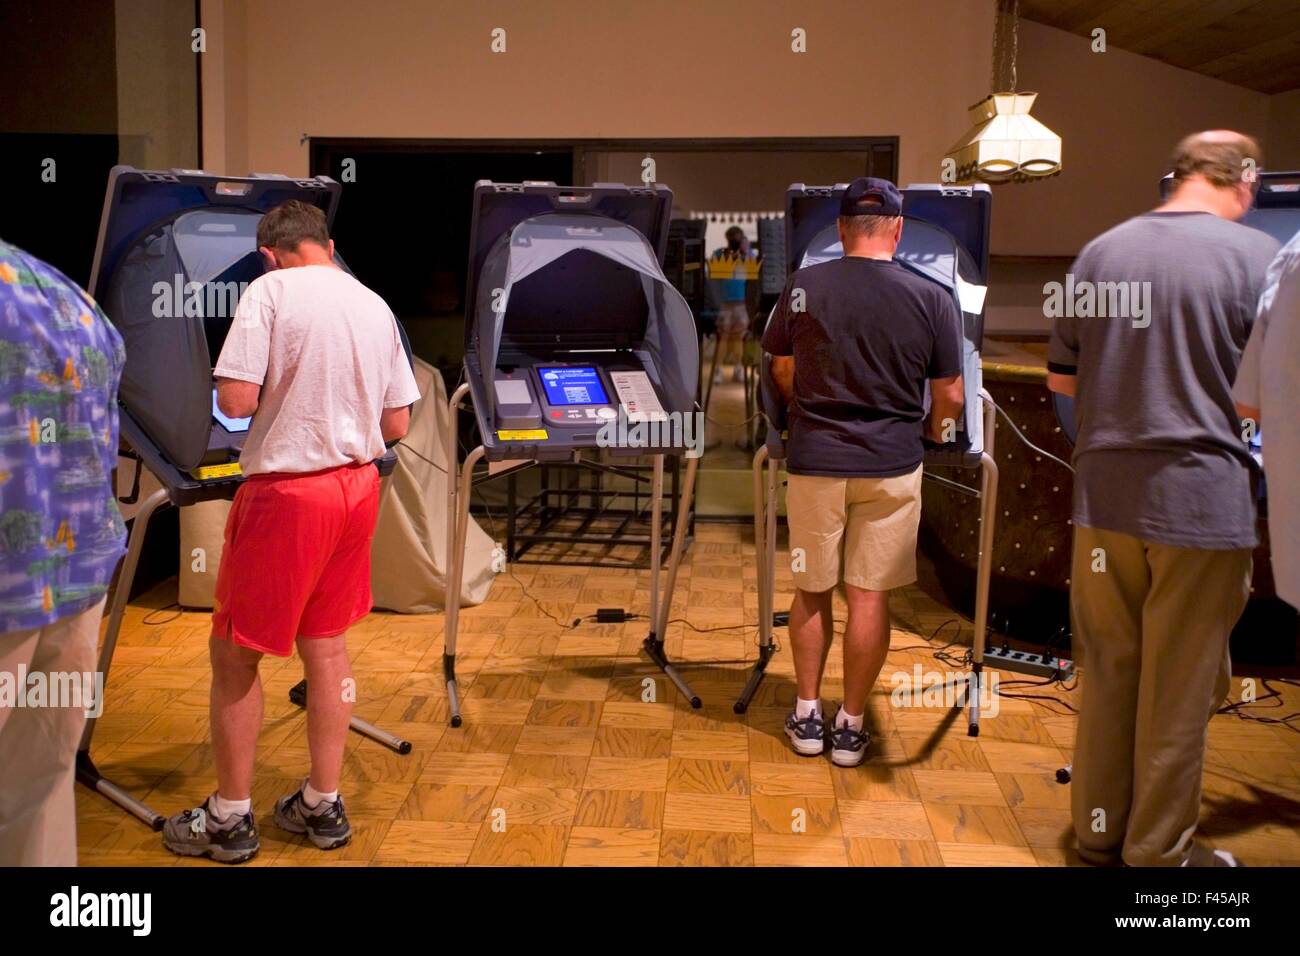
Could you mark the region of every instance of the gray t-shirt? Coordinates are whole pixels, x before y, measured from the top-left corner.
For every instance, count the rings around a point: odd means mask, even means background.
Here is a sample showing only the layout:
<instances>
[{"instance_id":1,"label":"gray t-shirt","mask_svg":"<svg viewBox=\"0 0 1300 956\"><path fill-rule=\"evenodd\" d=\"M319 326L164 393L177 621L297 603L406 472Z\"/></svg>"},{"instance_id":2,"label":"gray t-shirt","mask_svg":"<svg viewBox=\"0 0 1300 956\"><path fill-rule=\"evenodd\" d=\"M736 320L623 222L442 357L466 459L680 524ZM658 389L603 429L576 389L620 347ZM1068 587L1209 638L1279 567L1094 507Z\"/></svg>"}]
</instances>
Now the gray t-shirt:
<instances>
[{"instance_id":1,"label":"gray t-shirt","mask_svg":"<svg viewBox=\"0 0 1300 956\"><path fill-rule=\"evenodd\" d=\"M1168 545L1214 550L1252 548L1256 542L1252 463L1234 408L1231 388L1251 327L1267 268L1279 244L1266 234L1205 212L1151 212L1126 221L1090 242L1075 261L1062 295L1048 356L1050 371L1077 375L1074 519L1077 524L1118 532Z\"/></svg>"}]
</instances>

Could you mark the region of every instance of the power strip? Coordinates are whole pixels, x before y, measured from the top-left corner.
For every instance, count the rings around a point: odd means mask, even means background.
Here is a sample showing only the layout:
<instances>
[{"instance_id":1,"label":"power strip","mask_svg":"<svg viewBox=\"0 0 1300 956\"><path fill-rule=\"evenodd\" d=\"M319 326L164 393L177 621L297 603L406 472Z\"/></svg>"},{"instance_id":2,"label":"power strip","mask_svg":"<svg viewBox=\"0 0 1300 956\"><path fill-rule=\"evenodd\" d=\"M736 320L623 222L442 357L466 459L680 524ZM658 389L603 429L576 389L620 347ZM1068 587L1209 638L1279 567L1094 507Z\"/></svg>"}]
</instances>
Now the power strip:
<instances>
[{"instance_id":1,"label":"power strip","mask_svg":"<svg viewBox=\"0 0 1300 956\"><path fill-rule=\"evenodd\" d=\"M985 650L984 661L986 666L1015 671L1045 678L1057 677L1061 680L1068 680L1074 675L1074 662L1069 659L997 647L990 647Z\"/></svg>"},{"instance_id":2,"label":"power strip","mask_svg":"<svg viewBox=\"0 0 1300 956\"><path fill-rule=\"evenodd\" d=\"M1056 677L1063 681L1067 681L1074 676L1074 662L1070 659L1055 657L1008 649L1004 651L1001 647L990 647L985 650L984 661L989 666L1045 678ZM789 622L789 612L774 612L773 617L774 628L787 627Z\"/></svg>"}]
</instances>

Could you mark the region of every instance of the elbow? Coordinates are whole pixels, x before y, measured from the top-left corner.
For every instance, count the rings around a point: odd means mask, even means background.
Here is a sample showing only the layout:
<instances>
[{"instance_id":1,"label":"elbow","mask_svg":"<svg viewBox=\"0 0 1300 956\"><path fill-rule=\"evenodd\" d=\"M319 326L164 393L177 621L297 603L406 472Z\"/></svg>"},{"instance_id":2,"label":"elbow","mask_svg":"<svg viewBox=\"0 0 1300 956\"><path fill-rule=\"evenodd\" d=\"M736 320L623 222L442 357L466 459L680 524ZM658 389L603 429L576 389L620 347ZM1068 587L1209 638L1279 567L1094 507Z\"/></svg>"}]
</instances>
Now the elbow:
<instances>
[{"instance_id":1,"label":"elbow","mask_svg":"<svg viewBox=\"0 0 1300 956\"><path fill-rule=\"evenodd\" d=\"M243 402L229 397L223 398L219 396L218 401L218 407L223 414L232 419L248 418L253 416L257 410L259 404L255 399L250 402Z\"/></svg>"},{"instance_id":2,"label":"elbow","mask_svg":"<svg viewBox=\"0 0 1300 956\"><path fill-rule=\"evenodd\" d=\"M940 402L944 417L959 418L964 410L965 406L965 394L963 378L959 376L943 388Z\"/></svg>"},{"instance_id":3,"label":"elbow","mask_svg":"<svg viewBox=\"0 0 1300 956\"><path fill-rule=\"evenodd\" d=\"M410 407L383 413L380 425L381 435L385 444L389 445L402 439L408 434L410 422Z\"/></svg>"},{"instance_id":4,"label":"elbow","mask_svg":"<svg viewBox=\"0 0 1300 956\"><path fill-rule=\"evenodd\" d=\"M1071 397L1075 396L1076 390L1077 376L1058 373L1048 371L1046 384L1049 391Z\"/></svg>"}]
</instances>

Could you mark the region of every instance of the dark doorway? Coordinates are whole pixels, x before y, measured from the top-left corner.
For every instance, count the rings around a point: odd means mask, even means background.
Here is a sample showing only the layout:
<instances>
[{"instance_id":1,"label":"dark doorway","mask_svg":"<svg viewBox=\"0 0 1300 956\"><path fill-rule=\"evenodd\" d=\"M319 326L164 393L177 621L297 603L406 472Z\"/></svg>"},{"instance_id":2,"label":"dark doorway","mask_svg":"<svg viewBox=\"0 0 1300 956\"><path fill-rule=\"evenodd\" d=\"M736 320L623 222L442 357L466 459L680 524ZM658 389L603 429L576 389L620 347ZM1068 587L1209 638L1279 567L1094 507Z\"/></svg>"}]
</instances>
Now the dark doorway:
<instances>
[{"instance_id":1,"label":"dark doorway","mask_svg":"<svg viewBox=\"0 0 1300 956\"><path fill-rule=\"evenodd\" d=\"M111 134L0 133L0 180L13 187L6 196L1 238L52 265L84 288L88 285L106 184L119 155L119 136Z\"/></svg>"},{"instance_id":2,"label":"dark doorway","mask_svg":"<svg viewBox=\"0 0 1300 956\"><path fill-rule=\"evenodd\" d=\"M572 175L573 151L570 147L488 148L482 146L400 145L385 141L312 141L311 174L329 176L345 185L333 231L338 250L360 280L383 296L406 327L416 353L440 366L459 362L468 258L472 185L481 178L505 183L529 180L567 181Z\"/></svg>"}]
</instances>

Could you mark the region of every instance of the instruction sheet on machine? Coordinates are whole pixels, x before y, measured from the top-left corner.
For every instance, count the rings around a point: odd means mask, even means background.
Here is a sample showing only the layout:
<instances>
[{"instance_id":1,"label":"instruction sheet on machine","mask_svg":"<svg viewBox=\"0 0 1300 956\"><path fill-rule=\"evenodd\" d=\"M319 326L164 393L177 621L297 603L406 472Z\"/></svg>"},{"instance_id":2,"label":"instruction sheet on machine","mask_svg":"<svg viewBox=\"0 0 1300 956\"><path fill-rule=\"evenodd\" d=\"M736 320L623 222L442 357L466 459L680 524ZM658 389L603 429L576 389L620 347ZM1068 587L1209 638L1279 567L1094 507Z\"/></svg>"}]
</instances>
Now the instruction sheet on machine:
<instances>
[{"instance_id":1,"label":"instruction sheet on machine","mask_svg":"<svg viewBox=\"0 0 1300 956\"><path fill-rule=\"evenodd\" d=\"M645 371L611 371L610 376L620 404L624 408L628 422L663 421L668 418Z\"/></svg>"}]
</instances>

